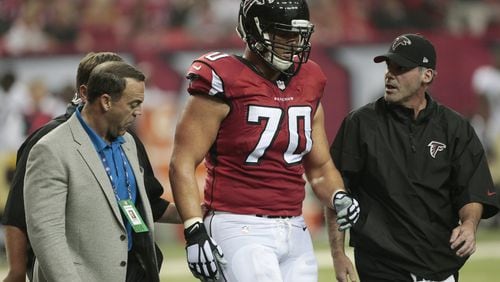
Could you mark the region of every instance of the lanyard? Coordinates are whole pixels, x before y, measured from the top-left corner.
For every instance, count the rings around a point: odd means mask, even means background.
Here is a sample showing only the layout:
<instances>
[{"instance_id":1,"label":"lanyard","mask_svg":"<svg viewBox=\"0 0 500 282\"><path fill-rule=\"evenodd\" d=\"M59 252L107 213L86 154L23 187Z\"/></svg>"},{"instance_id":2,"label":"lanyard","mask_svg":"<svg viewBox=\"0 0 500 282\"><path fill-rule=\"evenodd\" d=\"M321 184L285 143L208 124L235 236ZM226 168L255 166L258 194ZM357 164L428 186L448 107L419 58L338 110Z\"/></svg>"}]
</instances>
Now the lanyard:
<instances>
[{"instance_id":1,"label":"lanyard","mask_svg":"<svg viewBox=\"0 0 500 282\"><path fill-rule=\"evenodd\" d=\"M105 166L105 170L111 183L116 198L119 202L121 200L119 197L117 189L117 184L114 180L112 175L111 174L111 170L106 158L103 152L102 151L98 154L100 154L102 162ZM119 151L120 150L121 155L123 163L123 167L125 175L127 190L129 199L132 200L131 186L130 184L129 177L127 169L128 164L127 163L126 158L123 152L123 150L120 145ZM113 148L110 146L112 154L113 154Z\"/></svg>"},{"instance_id":2,"label":"lanyard","mask_svg":"<svg viewBox=\"0 0 500 282\"><path fill-rule=\"evenodd\" d=\"M107 174L109 178L116 198L125 218L127 219L126 227L128 236L129 237L128 248L130 250L132 245L131 228L137 233L145 232L149 231L149 229L143 220L136 208L132 200L131 186L127 169L128 165L121 145L119 148L123 163L123 166L128 195L128 199L121 200L118 194L117 185L111 174L111 170L105 155L102 151L99 153ZM111 151L113 156L113 148L111 145ZM118 170L117 173L118 176Z\"/></svg>"}]
</instances>

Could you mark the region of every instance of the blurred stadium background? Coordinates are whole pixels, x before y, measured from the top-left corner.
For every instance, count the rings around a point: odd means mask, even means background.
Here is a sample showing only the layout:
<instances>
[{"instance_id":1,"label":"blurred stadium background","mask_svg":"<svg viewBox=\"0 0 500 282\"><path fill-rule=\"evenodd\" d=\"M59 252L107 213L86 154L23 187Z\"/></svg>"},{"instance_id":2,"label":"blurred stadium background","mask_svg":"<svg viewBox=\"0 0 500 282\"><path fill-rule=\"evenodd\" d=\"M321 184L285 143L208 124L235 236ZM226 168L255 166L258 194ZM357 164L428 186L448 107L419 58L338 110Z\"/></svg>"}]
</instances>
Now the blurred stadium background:
<instances>
[{"instance_id":1,"label":"blurred stadium background","mask_svg":"<svg viewBox=\"0 0 500 282\"><path fill-rule=\"evenodd\" d=\"M240 54L244 46L235 31L239 0L0 0L0 215L4 207L15 162L15 152L27 135L53 117L62 113L75 91L75 73L79 61L88 51L115 51L144 71L148 76L144 113L135 128L146 146L157 176L165 187L164 198L172 199L168 181L168 165L176 120L186 96L184 74L193 59L209 51L221 51ZM385 65L372 63L373 56L386 51L391 40L398 34L412 32L421 33L435 43L438 55L437 68L439 75L430 91L437 100L473 120L483 116L484 106L474 90L472 78L476 69L493 63L494 57L491 46L500 42L500 0L309 0L312 21L316 24L311 59L319 62L328 78L323 104L325 109L328 138L332 141L342 119L350 110L374 99L382 94ZM500 262L500 242L497 218L481 223L480 238L485 245L480 245L477 255L464 270L463 281L500 281L500 279L477 275L496 271L494 265ZM167 265L163 270L165 281L191 281L184 263L181 230L174 225L158 225L158 239L164 248ZM323 281L333 280L331 259L328 252L321 210L314 198L309 194L304 204L304 211L318 250ZM500 171L494 142L486 142L495 182L500 183ZM3 236L0 236L0 279L5 266ZM201 187L204 174L200 166L199 177ZM494 256L485 255L491 250ZM478 125L478 133L483 133Z\"/></svg>"}]
</instances>

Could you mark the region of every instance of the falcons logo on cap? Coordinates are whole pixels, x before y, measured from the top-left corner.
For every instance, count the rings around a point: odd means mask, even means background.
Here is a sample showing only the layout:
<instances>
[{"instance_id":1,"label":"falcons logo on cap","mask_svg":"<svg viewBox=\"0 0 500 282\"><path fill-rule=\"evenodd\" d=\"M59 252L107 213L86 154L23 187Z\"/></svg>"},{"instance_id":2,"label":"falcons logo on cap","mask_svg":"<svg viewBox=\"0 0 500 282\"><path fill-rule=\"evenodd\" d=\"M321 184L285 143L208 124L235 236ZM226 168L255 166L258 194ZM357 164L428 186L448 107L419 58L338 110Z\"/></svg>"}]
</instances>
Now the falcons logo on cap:
<instances>
[{"instance_id":1,"label":"falcons logo on cap","mask_svg":"<svg viewBox=\"0 0 500 282\"><path fill-rule=\"evenodd\" d=\"M446 148L446 145L440 142L435 141L431 141L428 145L428 146L430 149L430 154L432 158L435 158L437 153L437 152L442 151Z\"/></svg>"},{"instance_id":2,"label":"falcons logo on cap","mask_svg":"<svg viewBox=\"0 0 500 282\"><path fill-rule=\"evenodd\" d=\"M399 46L404 46L411 45L412 43L410 39L408 37L404 36L398 36L394 41L392 45L392 50L397 50L395 49Z\"/></svg>"}]
</instances>

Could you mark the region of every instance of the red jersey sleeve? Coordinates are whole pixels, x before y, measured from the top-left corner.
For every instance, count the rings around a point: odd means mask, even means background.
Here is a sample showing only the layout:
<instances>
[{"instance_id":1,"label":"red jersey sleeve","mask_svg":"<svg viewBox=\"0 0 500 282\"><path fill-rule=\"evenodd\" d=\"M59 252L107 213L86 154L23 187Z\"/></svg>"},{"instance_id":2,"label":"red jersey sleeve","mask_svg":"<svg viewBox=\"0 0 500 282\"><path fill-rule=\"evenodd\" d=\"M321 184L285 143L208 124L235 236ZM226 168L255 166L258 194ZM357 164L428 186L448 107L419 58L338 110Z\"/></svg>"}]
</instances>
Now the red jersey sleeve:
<instances>
[{"instance_id":1,"label":"red jersey sleeve","mask_svg":"<svg viewBox=\"0 0 500 282\"><path fill-rule=\"evenodd\" d=\"M224 53L216 52L212 52L204 55L193 61L187 73L186 77L190 80L189 85L187 90L191 95L198 94L202 94L219 97L223 97L225 92L224 85L220 76L216 72L214 68L215 61L230 56ZM214 54L218 54L218 56L214 56Z\"/></svg>"}]
</instances>

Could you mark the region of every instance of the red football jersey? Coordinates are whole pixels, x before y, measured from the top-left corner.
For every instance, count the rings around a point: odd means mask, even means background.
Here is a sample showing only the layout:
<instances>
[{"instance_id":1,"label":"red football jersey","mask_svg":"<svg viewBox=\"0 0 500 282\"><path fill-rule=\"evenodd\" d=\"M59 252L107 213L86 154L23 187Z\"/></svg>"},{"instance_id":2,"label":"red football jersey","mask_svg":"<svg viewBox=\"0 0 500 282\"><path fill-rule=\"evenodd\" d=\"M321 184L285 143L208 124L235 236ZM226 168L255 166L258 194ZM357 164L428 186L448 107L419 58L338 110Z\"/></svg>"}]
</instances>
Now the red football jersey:
<instances>
[{"instance_id":1,"label":"red football jersey","mask_svg":"<svg viewBox=\"0 0 500 282\"><path fill-rule=\"evenodd\" d=\"M271 82L257 73L239 57L218 52L211 52L200 57L193 62L186 76L191 80L188 89L189 94L209 95L222 98L230 105L230 112L221 125L216 140L205 158L208 173L204 189L205 203L210 209L241 214L252 214L296 216L302 214L302 204L305 195L302 159L311 149L312 145L311 135L312 121L323 92L326 81L325 76L317 64L309 60L286 85L283 81Z\"/></svg>"}]
</instances>

